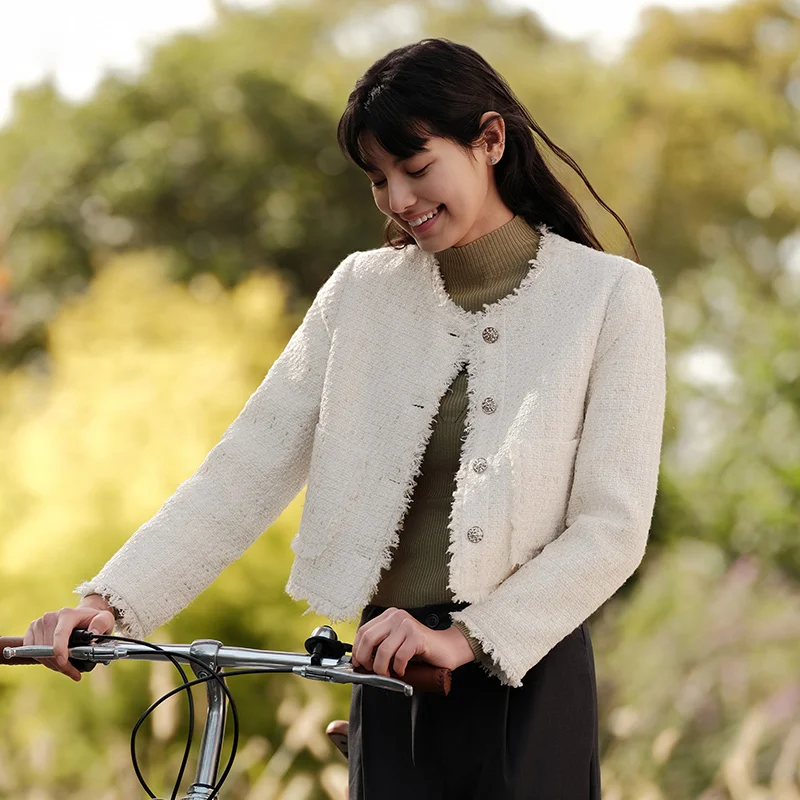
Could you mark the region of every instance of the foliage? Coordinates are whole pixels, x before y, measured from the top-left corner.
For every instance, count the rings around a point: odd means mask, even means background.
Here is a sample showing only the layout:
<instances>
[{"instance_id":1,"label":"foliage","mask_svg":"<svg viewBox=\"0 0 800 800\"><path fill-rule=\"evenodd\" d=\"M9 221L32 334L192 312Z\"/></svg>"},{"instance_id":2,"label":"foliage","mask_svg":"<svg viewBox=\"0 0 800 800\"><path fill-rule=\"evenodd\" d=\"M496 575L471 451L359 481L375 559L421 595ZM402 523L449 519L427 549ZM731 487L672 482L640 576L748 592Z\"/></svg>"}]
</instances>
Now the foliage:
<instances>
[{"instance_id":1,"label":"foliage","mask_svg":"<svg viewBox=\"0 0 800 800\"><path fill-rule=\"evenodd\" d=\"M719 547L688 537L661 551L656 559L649 560L632 596L623 603L612 601L592 631L597 659L602 731L604 799L612 800L697 798L701 800L765 799L790 800L797 796L797 771L800 759L800 593L796 584L748 555L729 565Z\"/></svg>"},{"instance_id":2,"label":"foliage","mask_svg":"<svg viewBox=\"0 0 800 800\"><path fill-rule=\"evenodd\" d=\"M553 141L575 157L599 193L629 223L643 260L669 285L680 271L701 268L714 226L731 227L748 217L775 243L792 231L798 213L799 78L794 55L800 46L800 22L791 2L752 0L729 9L683 13L652 9L643 15L640 33L617 61L600 62L585 42L563 40L550 34L532 11L500 7L486 0L399 3L392 0L308 0L302 3L276 3L263 11L221 10L218 24L204 33L181 35L153 49L147 70L136 79L109 74L89 101L73 108L47 84L18 93L13 120L0 134L1 244L5 238L4 268L13 275L15 320L0 330L0 364L17 365L43 349L43 327L64 297L82 291L95 272L96 255L154 246L172 249L175 280L210 271L229 286L262 265L280 270L307 301L345 253L377 244L380 225L364 178L344 162L334 142L335 123L356 78L373 59L390 48L427 35L442 35L470 44L500 70ZM620 228L573 172L541 143L548 160L581 202L607 247L632 255Z\"/></svg>"},{"instance_id":3,"label":"foliage","mask_svg":"<svg viewBox=\"0 0 800 800\"><path fill-rule=\"evenodd\" d=\"M720 230L720 255L705 271L684 275L665 304L674 355L670 369L675 435L663 454L663 474L675 482L693 526L692 535L721 544L730 555L752 555L800 580L800 431L800 275L798 268L800 237L787 237L778 249L763 235L748 236L740 229L738 237L728 237Z\"/></svg>"},{"instance_id":4,"label":"foliage","mask_svg":"<svg viewBox=\"0 0 800 800\"><path fill-rule=\"evenodd\" d=\"M323 109L297 95L291 87L253 64L233 73L225 62L226 49L240 46L211 34L177 38L157 53L149 71L136 81L108 75L89 102L74 108L65 103L46 85L25 94L8 129L0 133L0 187L5 195L0 231L7 230L4 260L12 276L17 314L6 348L6 365L17 363L43 344L42 327L64 298L83 292L108 255L150 247L170 251L170 277L184 282L201 273L214 274L226 287L239 282L255 269L270 268L286 276L294 294L311 297L344 254L357 248L353 232L365 228L363 187L356 193L354 172L348 170L335 145L335 123Z\"/></svg>"},{"instance_id":5,"label":"foliage","mask_svg":"<svg viewBox=\"0 0 800 800\"><path fill-rule=\"evenodd\" d=\"M301 318L286 311L287 288L274 274L255 274L227 292L212 275L198 276L186 287L169 282L170 264L164 253L149 252L115 257L97 276L85 296L67 303L48 329L52 373L38 378L17 370L1 382L0 429L5 454L0 466L0 574L4 587L0 632L22 633L30 620L48 610L75 602L69 588L90 577L197 467L254 390ZM42 775L42 788L114 785L126 787L119 797L130 797L130 769L123 740L155 691L158 695L175 683L170 671L139 664L99 668L77 686L50 671L4 670L0 681L27 688L5 707L9 715L26 717L19 735L9 739L0 758L0 792L34 786ZM299 504L296 500L262 538L188 609L157 634L157 640L188 641L209 636L236 645L303 652L303 643L314 627L327 621L313 615L301 616L306 604L292 602L282 591L292 558L288 543L299 521ZM342 688L321 694L287 676L239 678L233 688L241 706L244 737L262 736L256 752L284 747L295 717L280 708L301 707L305 726L292 758L332 761L333 752L319 725L309 729L309 713L318 724L327 713L346 714L350 695ZM181 727L173 710L155 738L158 748L144 737L142 746L165 783L178 771ZM81 753L109 747L113 758L101 765ZM336 628L345 640L352 641L352 630L345 625ZM95 764L87 784L81 776L87 763ZM62 743L72 739L76 746L62 751ZM79 742L70 732L83 731Z\"/></svg>"}]
</instances>

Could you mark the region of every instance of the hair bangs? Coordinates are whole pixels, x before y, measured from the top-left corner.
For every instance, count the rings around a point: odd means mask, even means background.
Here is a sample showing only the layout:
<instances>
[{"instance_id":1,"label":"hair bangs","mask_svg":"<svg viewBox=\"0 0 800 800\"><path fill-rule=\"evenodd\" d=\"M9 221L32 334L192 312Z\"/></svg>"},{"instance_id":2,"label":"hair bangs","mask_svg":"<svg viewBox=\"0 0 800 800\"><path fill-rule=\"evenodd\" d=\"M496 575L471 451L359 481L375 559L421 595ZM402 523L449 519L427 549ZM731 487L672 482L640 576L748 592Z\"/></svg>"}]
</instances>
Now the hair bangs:
<instances>
[{"instance_id":1,"label":"hair bangs","mask_svg":"<svg viewBox=\"0 0 800 800\"><path fill-rule=\"evenodd\" d=\"M394 98L385 86L381 86L379 91L373 90L367 100L363 103L352 107L349 118L343 121L340 140L340 145L356 166L365 171L378 171L377 167L370 157L369 148L364 139L367 135L381 149L399 159L407 159L423 151L432 134L424 122L411 116L411 109L405 107Z\"/></svg>"}]
</instances>

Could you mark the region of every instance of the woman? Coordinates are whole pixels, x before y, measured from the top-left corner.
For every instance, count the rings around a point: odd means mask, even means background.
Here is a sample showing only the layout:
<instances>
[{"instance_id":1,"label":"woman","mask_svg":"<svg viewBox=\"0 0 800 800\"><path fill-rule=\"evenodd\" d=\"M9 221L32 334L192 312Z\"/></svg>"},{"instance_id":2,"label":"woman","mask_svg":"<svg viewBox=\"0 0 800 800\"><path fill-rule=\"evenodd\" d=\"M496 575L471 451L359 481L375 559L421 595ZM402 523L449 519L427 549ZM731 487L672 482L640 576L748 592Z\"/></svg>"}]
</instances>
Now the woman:
<instances>
[{"instance_id":1,"label":"woman","mask_svg":"<svg viewBox=\"0 0 800 800\"><path fill-rule=\"evenodd\" d=\"M532 129L582 175L570 158L548 140L499 75L472 49L445 39L428 39L387 53L359 79L338 127L341 150L369 177L376 206L386 216L385 246L348 255L324 284L280 358L202 465L92 580L79 587L82 603L32 622L24 643L54 643L60 658L49 665L79 680L64 658L66 637L78 625L143 637L183 608L272 523L305 483L308 489L286 592L335 621L360 616L352 660L382 674L402 673L411 658L454 669L450 695L410 698L368 687L354 687L350 715L350 798L535 798L539 800L600 799L594 660L586 620L632 575L644 554L656 493L665 397L665 347L661 298L652 272L636 262L603 252L575 201L549 170L535 146Z\"/></svg>"}]
</instances>

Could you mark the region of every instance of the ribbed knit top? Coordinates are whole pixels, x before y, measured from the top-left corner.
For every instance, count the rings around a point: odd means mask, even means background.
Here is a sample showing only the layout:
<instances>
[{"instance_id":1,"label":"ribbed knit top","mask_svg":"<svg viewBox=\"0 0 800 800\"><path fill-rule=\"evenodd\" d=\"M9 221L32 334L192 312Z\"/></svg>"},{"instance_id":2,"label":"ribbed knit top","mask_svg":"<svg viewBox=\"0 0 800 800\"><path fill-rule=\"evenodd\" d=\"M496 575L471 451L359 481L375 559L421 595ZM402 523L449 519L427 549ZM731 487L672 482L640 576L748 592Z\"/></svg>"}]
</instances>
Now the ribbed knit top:
<instances>
[{"instance_id":1,"label":"ribbed knit top","mask_svg":"<svg viewBox=\"0 0 800 800\"><path fill-rule=\"evenodd\" d=\"M460 461L467 409L467 372L465 364L441 399L410 503L403 518L399 542L389 567L382 572L378 588L369 602L382 607L415 608L425 605L452 602L453 594L448 585L449 519ZM518 287L530 268L529 260L536 256L540 235L521 216L515 215L509 222L461 247L451 247L435 253L446 290L454 302L468 311L481 311L485 304L499 301ZM483 656L483 649L462 623L453 622L466 636L477 659Z\"/></svg>"}]
</instances>

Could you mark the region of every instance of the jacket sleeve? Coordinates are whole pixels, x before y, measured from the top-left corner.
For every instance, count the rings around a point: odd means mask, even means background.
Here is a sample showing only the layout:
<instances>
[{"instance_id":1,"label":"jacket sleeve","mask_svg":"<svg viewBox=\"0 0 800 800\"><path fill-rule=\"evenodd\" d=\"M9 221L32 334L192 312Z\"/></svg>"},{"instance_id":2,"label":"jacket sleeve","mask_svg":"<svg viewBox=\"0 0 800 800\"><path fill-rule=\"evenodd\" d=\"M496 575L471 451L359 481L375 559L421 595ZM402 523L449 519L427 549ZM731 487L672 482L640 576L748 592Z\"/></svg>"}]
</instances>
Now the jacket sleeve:
<instances>
[{"instance_id":1,"label":"jacket sleeve","mask_svg":"<svg viewBox=\"0 0 800 800\"><path fill-rule=\"evenodd\" d=\"M76 589L78 595L96 593L105 596L118 613L118 629L138 639L146 636L189 604L228 565L238 558L277 518L307 482L314 431L318 418L330 344L330 331L348 268L358 252L344 259L321 288L297 329L259 386L194 474L182 483L151 520L145 522L93 578Z\"/></svg>"},{"instance_id":2,"label":"jacket sleeve","mask_svg":"<svg viewBox=\"0 0 800 800\"><path fill-rule=\"evenodd\" d=\"M508 686L519 687L526 672L610 598L631 577L644 556L656 497L666 396L666 357L662 301L655 278L648 268L631 261L632 268L624 269L610 295L587 386L583 429L578 447L564 532L493 590L486 599L451 615L464 622L489 656L482 666Z\"/></svg>"}]
</instances>

